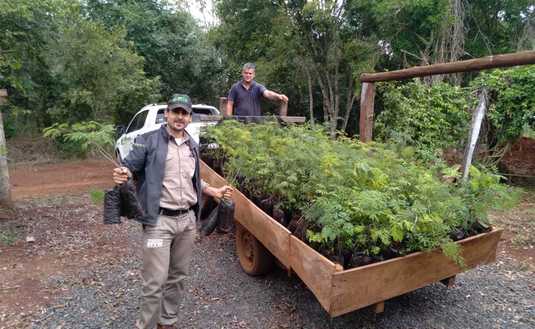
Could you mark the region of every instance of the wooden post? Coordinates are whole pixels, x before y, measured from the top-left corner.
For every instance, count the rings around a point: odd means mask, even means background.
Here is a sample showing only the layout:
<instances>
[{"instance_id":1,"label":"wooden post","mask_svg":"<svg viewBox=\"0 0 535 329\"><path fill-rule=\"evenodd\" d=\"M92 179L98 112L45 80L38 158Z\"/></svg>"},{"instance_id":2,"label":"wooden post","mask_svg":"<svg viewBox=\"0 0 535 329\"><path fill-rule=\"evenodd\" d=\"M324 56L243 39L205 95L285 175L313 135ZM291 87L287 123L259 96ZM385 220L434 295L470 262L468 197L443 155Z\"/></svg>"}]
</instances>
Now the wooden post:
<instances>
[{"instance_id":1,"label":"wooden post","mask_svg":"<svg viewBox=\"0 0 535 329\"><path fill-rule=\"evenodd\" d=\"M286 102L282 102L280 103L279 112L279 116L287 116L288 108L288 103Z\"/></svg>"},{"instance_id":2,"label":"wooden post","mask_svg":"<svg viewBox=\"0 0 535 329\"><path fill-rule=\"evenodd\" d=\"M472 161L474 151L476 146L480 131L481 125L487 106L487 91L484 87L479 94L479 101L477 107L472 116L472 120L467 146L466 146L462 169L462 178L464 182L468 179L469 171Z\"/></svg>"},{"instance_id":3,"label":"wooden post","mask_svg":"<svg viewBox=\"0 0 535 329\"><path fill-rule=\"evenodd\" d=\"M219 100L219 110L221 115L226 116L226 109L227 101L227 97L220 97Z\"/></svg>"},{"instance_id":4,"label":"wooden post","mask_svg":"<svg viewBox=\"0 0 535 329\"><path fill-rule=\"evenodd\" d=\"M11 198L9 176L7 160L7 149L4 131L3 122L2 112L0 110L0 206L4 206L10 208L12 207L12 202ZM7 90L3 89L0 89L0 105L4 104L7 99Z\"/></svg>"},{"instance_id":5,"label":"wooden post","mask_svg":"<svg viewBox=\"0 0 535 329\"><path fill-rule=\"evenodd\" d=\"M368 142L372 140L373 125L374 109L375 85L374 83L363 82L362 85L361 97L360 108L359 129L360 139L361 142Z\"/></svg>"},{"instance_id":6,"label":"wooden post","mask_svg":"<svg viewBox=\"0 0 535 329\"><path fill-rule=\"evenodd\" d=\"M380 314L384 312L385 304L384 306L384 301L377 303L373 305L372 305L374 313L376 314Z\"/></svg>"}]
</instances>

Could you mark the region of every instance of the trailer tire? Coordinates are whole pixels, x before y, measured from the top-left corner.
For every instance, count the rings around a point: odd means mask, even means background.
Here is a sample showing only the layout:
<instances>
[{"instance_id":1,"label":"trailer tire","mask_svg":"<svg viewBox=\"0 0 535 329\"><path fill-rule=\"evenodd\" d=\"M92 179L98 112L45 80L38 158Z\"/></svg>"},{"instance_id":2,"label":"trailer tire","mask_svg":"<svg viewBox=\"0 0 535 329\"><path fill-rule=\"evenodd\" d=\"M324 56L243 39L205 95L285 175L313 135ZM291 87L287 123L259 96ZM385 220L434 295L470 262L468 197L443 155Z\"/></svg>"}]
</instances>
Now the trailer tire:
<instances>
[{"instance_id":1,"label":"trailer tire","mask_svg":"<svg viewBox=\"0 0 535 329\"><path fill-rule=\"evenodd\" d=\"M236 222L236 244L237 252L242 269L248 274L252 276L262 275L272 271L274 264L274 257L253 235L240 224Z\"/></svg>"}]
</instances>

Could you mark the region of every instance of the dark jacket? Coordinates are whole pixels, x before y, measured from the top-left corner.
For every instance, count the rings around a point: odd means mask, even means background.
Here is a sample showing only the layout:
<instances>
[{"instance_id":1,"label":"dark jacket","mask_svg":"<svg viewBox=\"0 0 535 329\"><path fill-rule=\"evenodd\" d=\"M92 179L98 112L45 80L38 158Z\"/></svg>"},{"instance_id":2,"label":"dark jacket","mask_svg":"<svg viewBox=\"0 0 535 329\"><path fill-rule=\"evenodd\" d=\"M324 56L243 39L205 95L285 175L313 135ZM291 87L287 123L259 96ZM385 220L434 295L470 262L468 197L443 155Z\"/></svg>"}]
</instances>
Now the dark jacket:
<instances>
[{"instance_id":1,"label":"dark jacket","mask_svg":"<svg viewBox=\"0 0 535 329\"><path fill-rule=\"evenodd\" d=\"M146 133L137 137L134 142L132 149L122 163L136 176L137 182L137 191L139 200L145 212L144 216L137 220L147 225L156 225L158 220L159 204L161 194L164 175L165 163L168 150L168 143L171 137L167 131L165 125L161 125L160 129ZM200 216L201 186L199 158L199 148L196 142L190 137L186 142L195 158L195 171L192 180L197 193L197 204L193 207L198 221Z\"/></svg>"}]
</instances>

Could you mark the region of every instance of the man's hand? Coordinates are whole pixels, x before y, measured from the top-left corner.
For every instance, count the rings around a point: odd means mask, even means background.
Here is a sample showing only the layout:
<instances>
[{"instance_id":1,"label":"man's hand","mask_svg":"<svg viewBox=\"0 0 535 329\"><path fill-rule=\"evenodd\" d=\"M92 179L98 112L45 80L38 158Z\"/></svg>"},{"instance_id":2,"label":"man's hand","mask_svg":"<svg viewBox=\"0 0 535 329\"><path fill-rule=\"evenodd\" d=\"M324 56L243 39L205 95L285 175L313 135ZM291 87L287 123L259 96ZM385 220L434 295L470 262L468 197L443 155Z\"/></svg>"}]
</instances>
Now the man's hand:
<instances>
[{"instance_id":1,"label":"man's hand","mask_svg":"<svg viewBox=\"0 0 535 329\"><path fill-rule=\"evenodd\" d=\"M125 167L120 167L118 168L114 168L113 173L113 181L117 184L121 184L127 181L129 176L130 176L130 171Z\"/></svg>"},{"instance_id":2,"label":"man's hand","mask_svg":"<svg viewBox=\"0 0 535 329\"><path fill-rule=\"evenodd\" d=\"M229 117L227 116L232 116L233 108L234 101L227 99L226 107L226 111L223 114L223 116Z\"/></svg>"},{"instance_id":3,"label":"man's hand","mask_svg":"<svg viewBox=\"0 0 535 329\"><path fill-rule=\"evenodd\" d=\"M273 91L269 90L266 89L263 94L263 96L273 101L278 101L283 103L287 103L288 102L288 98L286 95L277 93Z\"/></svg>"},{"instance_id":4,"label":"man's hand","mask_svg":"<svg viewBox=\"0 0 535 329\"><path fill-rule=\"evenodd\" d=\"M211 196L218 199L222 199L231 200L234 189L230 186L226 185L219 188L212 187L210 186L206 187L203 191L203 193L209 196Z\"/></svg>"}]
</instances>

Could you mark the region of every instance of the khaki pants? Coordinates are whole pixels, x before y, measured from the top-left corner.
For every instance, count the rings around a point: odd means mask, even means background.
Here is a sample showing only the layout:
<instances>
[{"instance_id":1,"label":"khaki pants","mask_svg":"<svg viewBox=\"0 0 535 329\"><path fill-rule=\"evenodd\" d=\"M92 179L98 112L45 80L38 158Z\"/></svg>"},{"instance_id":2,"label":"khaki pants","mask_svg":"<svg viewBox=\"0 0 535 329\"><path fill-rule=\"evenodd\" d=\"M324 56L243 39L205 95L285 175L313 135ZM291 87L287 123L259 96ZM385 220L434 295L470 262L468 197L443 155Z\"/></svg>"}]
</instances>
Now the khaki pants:
<instances>
[{"instance_id":1,"label":"khaki pants","mask_svg":"<svg viewBox=\"0 0 535 329\"><path fill-rule=\"evenodd\" d=\"M183 281L188 274L188 269L192 254L196 232L195 214L192 210L178 217L159 216L157 226L146 226L143 231L143 268L142 272L143 286L140 318L137 323L138 329L154 329L157 323L165 325L173 325L177 320L177 312L182 298L184 287Z\"/></svg>"}]
</instances>

